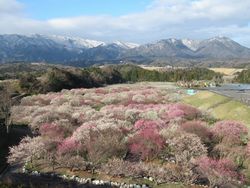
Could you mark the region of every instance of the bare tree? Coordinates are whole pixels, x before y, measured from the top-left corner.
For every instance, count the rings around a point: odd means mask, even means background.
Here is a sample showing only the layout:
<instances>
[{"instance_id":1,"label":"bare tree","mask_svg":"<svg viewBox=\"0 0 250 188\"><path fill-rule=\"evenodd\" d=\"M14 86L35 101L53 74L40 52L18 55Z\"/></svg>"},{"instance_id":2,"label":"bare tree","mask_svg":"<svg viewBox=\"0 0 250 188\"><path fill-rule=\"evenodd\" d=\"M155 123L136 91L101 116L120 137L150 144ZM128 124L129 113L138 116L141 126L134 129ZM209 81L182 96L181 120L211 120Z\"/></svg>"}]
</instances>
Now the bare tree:
<instances>
[{"instance_id":1,"label":"bare tree","mask_svg":"<svg viewBox=\"0 0 250 188\"><path fill-rule=\"evenodd\" d=\"M6 84L0 86L0 118L3 119L5 125L7 129L7 133L9 133L9 130L11 122L10 115L11 117L11 104L12 106L11 94L10 90Z\"/></svg>"}]
</instances>

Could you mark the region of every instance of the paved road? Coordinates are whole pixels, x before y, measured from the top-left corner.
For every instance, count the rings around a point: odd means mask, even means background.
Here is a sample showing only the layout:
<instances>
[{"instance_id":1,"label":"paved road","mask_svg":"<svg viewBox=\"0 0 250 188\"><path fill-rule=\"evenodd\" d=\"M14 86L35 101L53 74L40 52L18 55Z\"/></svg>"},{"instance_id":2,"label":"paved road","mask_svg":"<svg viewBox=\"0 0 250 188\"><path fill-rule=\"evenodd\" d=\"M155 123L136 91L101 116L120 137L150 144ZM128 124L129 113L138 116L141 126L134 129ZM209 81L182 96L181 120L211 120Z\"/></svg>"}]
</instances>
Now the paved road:
<instances>
[{"instance_id":1,"label":"paved road","mask_svg":"<svg viewBox=\"0 0 250 188\"><path fill-rule=\"evenodd\" d=\"M240 85L232 84L230 85L226 85L221 87L209 88L208 89L208 90L219 94L222 95L232 98L236 100L244 103L250 106L250 89L249 85Z\"/></svg>"}]
</instances>

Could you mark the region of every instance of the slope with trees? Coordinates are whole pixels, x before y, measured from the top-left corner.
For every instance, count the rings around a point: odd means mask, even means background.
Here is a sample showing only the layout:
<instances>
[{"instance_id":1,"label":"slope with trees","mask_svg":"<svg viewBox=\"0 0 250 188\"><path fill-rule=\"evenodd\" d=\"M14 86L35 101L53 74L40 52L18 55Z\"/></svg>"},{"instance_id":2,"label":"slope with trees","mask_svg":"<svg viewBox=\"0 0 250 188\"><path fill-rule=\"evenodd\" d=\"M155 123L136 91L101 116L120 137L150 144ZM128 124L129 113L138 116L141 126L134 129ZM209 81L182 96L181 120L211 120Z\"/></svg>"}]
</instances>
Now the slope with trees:
<instances>
[{"instance_id":1,"label":"slope with trees","mask_svg":"<svg viewBox=\"0 0 250 188\"><path fill-rule=\"evenodd\" d=\"M136 85L128 85L124 86L112 86L101 88L64 90L60 92L31 96L22 99L21 104L12 109L12 119L17 123L27 123L37 136L33 138L26 137L19 145L11 148L8 163L25 165L26 170L35 169L41 171L46 169L52 172L61 169L66 173L73 173L82 172L102 175L102 177L114 177L123 181L127 178L144 181L148 177L157 184L164 184L174 182L182 183L187 185L194 184L199 184L211 186L226 187L236 186L240 187L249 182L249 143L248 130L244 124L234 121L211 121L210 117L194 107L180 103L176 99L177 90L164 88L151 87ZM182 95L180 89L177 95Z\"/></svg>"},{"instance_id":2,"label":"slope with trees","mask_svg":"<svg viewBox=\"0 0 250 188\"><path fill-rule=\"evenodd\" d=\"M250 69L246 70L242 70L244 71L237 73L237 75L235 79L234 80L235 82L244 83L248 83L249 85L250 81Z\"/></svg>"}]
</instances>

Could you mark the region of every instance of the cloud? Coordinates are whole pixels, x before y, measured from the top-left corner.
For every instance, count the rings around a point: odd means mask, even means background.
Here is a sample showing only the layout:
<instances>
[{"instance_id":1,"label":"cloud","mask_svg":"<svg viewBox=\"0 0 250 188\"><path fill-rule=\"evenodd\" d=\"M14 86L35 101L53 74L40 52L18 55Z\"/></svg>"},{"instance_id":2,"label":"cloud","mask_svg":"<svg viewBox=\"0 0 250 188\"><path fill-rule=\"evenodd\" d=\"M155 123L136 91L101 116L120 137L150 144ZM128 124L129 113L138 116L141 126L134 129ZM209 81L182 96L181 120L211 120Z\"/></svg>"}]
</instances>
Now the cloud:
<instances>
[{"instance_id":1,"label":"cloud","mask_svg":"<svg viewBox=\"0 0 250 188\"><path fill-rule=\"evenodd\" d=\"M20 13L23 7L24 6L20 3L14 0L0 0L0 15L3 15L8 16L6 15L12 16L10 15L15 14Z\"/></svg>"},{"instance_id":2,"label":"cloud","mask_svg":"<svg viewBox=\"0 0 250 188\"><path fill-rule=\"evenodd\" d=\"M0 23L1 33L16 33L27 34L31 33L54 34L77 36L108 41L113 40L118 40L133 41L143 43L164 38L174 37L179 38L192 38L201 39L215 36L216 35L226 35L242 42L245 38L244 44L250 45L250 29L249 25L250 15L250 0L241 1L235 0L152 0L151 4L147 6L145 10L141 12L114 17L109 15L99 15L93 16L83 15L78 17L52 18L44 21L28 18L25 14L24 5L15 0L0 0Z\"/></svg>"}]
</instances>

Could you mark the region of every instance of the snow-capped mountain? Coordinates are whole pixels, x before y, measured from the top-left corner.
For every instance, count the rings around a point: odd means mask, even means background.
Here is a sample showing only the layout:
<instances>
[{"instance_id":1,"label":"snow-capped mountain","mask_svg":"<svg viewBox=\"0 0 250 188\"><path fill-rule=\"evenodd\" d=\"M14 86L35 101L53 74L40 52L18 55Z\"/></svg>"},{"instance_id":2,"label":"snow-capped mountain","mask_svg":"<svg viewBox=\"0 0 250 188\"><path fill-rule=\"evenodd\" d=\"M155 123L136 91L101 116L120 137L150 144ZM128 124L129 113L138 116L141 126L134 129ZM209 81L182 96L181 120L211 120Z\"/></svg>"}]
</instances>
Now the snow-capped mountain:
<instances>
[{"instance_id":1,"label":"snow-capped mountain","mask_svg":"<svg viewBox=\"0 0 250 188\"><path fill-rule=\"evenodd\" d=\"M121 47L122 48L128 49L132 49L141 46L139 44L127 42L116 41L112 43L115 44Z\"/></svg>"},{"instance_id":2,"label":"snow-capped mountain","mask_svg":"<svg viewBox=\"0 0 250 188\"><path fill-rule=\"evenodd\" d=\"M195 58L193 59L202 58L213 58L217 59L238 58L250 58L250 49L241 45L227 37L215 37L206 40L198 41L200 40L182 39L176 39L172 38L158 41L159 42L148 44L142 45L128 52L127 56L131 57L162 58L169 58L167 57L176 58Z\"/></svg>"},{"instance_id":3,"label":"snow-capped mountain","mask_svg":"<svg viewBox=\"0 0 250 188\"><path fill-rule=\"evenodd\" d=\"M149 58L150 57L189 57L192 53L192 52L188 47L183 44L181 40L179 40L171 38L172 39L167 39L161 40L155 43L148 44L142 45L136 48L128 50L127 54L124 56L133 57L139 57L137 56Z\"/></svg>"},{"instance_id":4,"label":"snow-capped mountain","mask_svg":"<svg viewBox=\"0 0 250 188\"><path fill-rule=\"evenodd\" d=\"M109 43L104 43L106 42L101 41L86 39L78 37L71 37L56 35L42 35L38 34L26 35L18 35L12 34L14 35L0 35L1 40L3 40L7 43L4 44L14 45L18 44L31 45L43 45L47 46L56 45L60 46L64 48L73 49L94 48L99 46L103 46L111 44L115 44L123 48L128 48L126 49L134 48L139 46L138 44L125 42L117 41Z\"/></svg>"},{"instance_id":5,"label":"snow-capped mountain","mask_svg":"<svg viewBox=\"0 0 250 188\"><path fill-rule=\"evenodd\" d=\"M79 49L84 48L94 48L100 46L106 46L111 44L115 44L122 48L129 49L131 49L139 46L139 44L126 42L116 41L109 43L108 43L101 41L86 39L78 37L71 37L56 35L42 35L34 34L36 35L31 35L31 37L43 38L51 40L58 43L59 44L61 44L70 49L79 48Z\"/></svg>"},{"instance_id":6,"label":"snow-capped mountain","mask_svg":"<svg viewBox=\"0 0 250 188\"><path fill-rule=\"evenodd\" d=\"M100 59L101 60L108 58L117 58L122 51L130 49L137 47L139 45L132 43L121 42L117 41L112 43L106 43L101 41L85 39L78 37L70 37L54 35L42 35L38 34L26 35L21 35L14 34L10 35L0 35L0 62L13 61L46 61L50 62L53 61L57 62L85 60L85 59L92 60Z\"/></svg>"},{"instance_id":7,"label":"snow-capped mountain","mask_svg":"<svg viewBox=\"0 0 250 188\"><path fill-rule=\"evenodd\" d=\"M194 51L196 51L200 46L201 41L197 40L187 39L182 39L181 41L185 46Z\"/></svg>"},{"instance_id":8,"label":"snow-capped mountain","mask_svg":"<svg viewBox=\"0 0 250 188\"><path fill-rule=\"evenodd\" d=\"M23 61L41 61L61 63L77 61L87 61L89 64L97 62L120 62L120 60L143 61L153 61L159 59L164 60L177 58L186 59L231 59L235 58L244 59L250 59L250 49L245 47L230 39L225 37L216 37L204 40L178 39L171 38L169 39L165 39L152 43L141 45L125 42L117 41L108 43L100 41L85 39L77 37L69 37L53 35L41 35L37 34L31 35L18 35L15 34L11 35L0 35L0 62Z\"/></svg>"},{"instance_id":9,"label":"snow-capped mountain","mask_svg":"<svg viewBox=\"0 0 250 188\"><path fill-rule=\"evenodd\" d=\"M215 37L210 39L204 40L200 42L199 47L196 51L196 54L200 56L203 56L207 58L225 58L223 59L230 58L250 58L250 49L245 47L234 41L229 38L220 36L219 37Z\"/></svg>"},{"instance_id":10,"label":"snow-capped mountain","mask_svg":"<svg viewBox=\"0 0 250 188\"><path fill-rule=\"evenodd\" d=\"M72 48L93 48L101 45L105 45L106 44L105 42L93 40L85 39L78 37L69 37L65 36L51 35L45 36L45 35L42 37L50 39L60 44L65 45L65 47Z\"/></svg>"}]
</instances>

